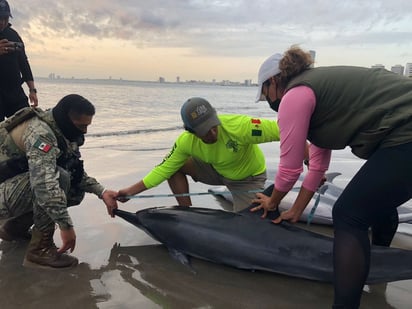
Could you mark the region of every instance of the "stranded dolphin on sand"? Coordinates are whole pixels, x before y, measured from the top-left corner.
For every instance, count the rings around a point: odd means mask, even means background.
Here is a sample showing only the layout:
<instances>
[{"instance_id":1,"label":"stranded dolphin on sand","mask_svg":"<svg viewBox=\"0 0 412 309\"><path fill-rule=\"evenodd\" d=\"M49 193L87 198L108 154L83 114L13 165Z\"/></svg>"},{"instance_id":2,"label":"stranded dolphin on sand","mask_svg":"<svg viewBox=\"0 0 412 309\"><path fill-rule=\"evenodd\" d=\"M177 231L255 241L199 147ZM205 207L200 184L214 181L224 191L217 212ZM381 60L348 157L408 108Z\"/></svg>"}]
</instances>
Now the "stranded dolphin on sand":
<instances>
[{"instance_id":1,"label":"stranded dolphin on sand","mask_svg":"<svg viewBox=\"0 0 412 309\"><path fill-rule=\"evenodd\" d=\"M332 256L333 239L329 237L305 230L287 223L276 225L269 220L262 220L258 214L249 212L235 213L205 208L177 206L173 207L161 207L144 209L134 213L117 209L114 214L143 230L156 240L164 245L183 262L190 256L242 269L267 271L297 277L326 282L332 282L333 273ZM400 249L373 246L371 254L371 267L367 283L381 283L408 279L412 279L412 251Z\"/></svg>"},{"instance_id":2,"label":"stranded dolphin on sand","mask_svg":"<svg viewBox=\"0 0 412 309\"><path fill-rule=\"evenodd\" d=\"M327 225L333 225L332 214L333 206L343 191L344 187L339 186L333 183L334 178L342 174L335 172L332 172L325 174L326 180L319 188L312 198L308 205L304 210L299 220L303 222ZM291 208L300 190L303 178L302 176L297 183L283 199L278 207L282 212ZM412 199L397 208L399 219L399 223L412 223ZM229 203L234 202L230 193L225 186L218 186L216 187L211 187L208 191L213 195L221 197ZM401 231L408 234L412 233L403 225ZM268 181L265 187L273 186L273 182Z\"/></svg>"}]
</instances>

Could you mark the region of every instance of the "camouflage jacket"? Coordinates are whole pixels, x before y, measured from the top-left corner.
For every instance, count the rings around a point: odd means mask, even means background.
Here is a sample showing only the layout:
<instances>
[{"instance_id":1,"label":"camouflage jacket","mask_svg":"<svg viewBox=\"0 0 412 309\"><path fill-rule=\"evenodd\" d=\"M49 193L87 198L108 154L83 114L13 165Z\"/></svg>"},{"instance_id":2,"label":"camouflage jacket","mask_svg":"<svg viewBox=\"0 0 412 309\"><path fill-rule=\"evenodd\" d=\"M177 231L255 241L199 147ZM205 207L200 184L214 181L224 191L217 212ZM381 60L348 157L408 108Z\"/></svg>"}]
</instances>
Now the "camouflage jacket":
<instances>
[{"instance_id":1,"label":"camouflage jacket","mask_svg":"<svg viewBox=\"0 0 412 309\"><path fill-rule=\"evenodd\" d=\"M7 120L0 124L0 162L7 159L24 155L27 159L29 175L34 198L34 202L38 207L42 207L50 217L60 228L65 229L73 225L72 221L68 213L67 208L68 204L66 195L60 186L59 181L59 172L57 168L58 162L63 157L71 157L79 154L77 143L70 143L62 134L53 118L51 110L43 111L36 107L36 116L30 118L15 126L10 132L6 132L3 125ZM93 193L100 197L104 189L102 185L95 179L88 176L84 170L77 184L78 188L85 192Z\"/></svg>"}]
</instances>

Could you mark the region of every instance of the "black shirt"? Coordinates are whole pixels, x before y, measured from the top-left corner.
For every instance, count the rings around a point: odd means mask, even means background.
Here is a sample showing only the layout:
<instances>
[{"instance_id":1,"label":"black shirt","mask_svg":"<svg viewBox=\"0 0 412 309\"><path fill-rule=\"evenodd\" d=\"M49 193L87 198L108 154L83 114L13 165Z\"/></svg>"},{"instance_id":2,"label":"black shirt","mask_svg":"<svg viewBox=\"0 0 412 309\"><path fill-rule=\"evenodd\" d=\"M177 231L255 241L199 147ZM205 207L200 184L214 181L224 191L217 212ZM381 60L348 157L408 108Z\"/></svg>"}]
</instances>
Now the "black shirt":
<instances>
[{"instance_id":1,"label":"black shirt","mask_svg":"<svg viewBox=\"0 0 412 309\"><path fill-rule=\"evenodd\" d=\"M23 82L29 81L33 81L33 77L31 69L25 51L24 46L23 48L0 56L0 89L11 89L16 87L20 87ZM0 39L6 39L10 41L24 43L19 35L15 30L11 28L11 24L9 24L4 30L0 32Z\"/></svg>"}]
</instances>

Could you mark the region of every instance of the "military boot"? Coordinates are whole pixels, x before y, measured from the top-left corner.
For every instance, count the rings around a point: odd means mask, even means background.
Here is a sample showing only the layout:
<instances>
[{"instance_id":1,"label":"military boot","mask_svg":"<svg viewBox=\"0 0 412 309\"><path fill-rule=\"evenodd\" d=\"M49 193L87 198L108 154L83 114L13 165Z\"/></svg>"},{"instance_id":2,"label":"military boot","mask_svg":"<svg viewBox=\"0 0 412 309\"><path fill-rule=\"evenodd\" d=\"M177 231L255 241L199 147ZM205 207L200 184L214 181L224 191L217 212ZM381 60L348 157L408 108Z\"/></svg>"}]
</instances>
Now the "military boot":
<instances>
[{"instance_id":1,"label":"military boot","mask_svg":"<svg viewBox=\"0 0 412 309\"><path fill-rule=\"evenodd\" d=\"M3 225L0 228L0 238L4 240L9 241L18 240L27 241L31 239L31 234L29 230L33 223L33 212L29 212L20 216L11 218L5 221Z\"/></svg>"},{"instance_id":2,"label":"military boot","mask_svg":"<svg viewBox=\"0 0 412 309\"><path fill-rule=\"evenodd\" d=\"M31 267L50 268L66 268L76 266L78 263L78 259L70 255L63 253L58 253L57 248L54 243L53 238L54 230L46 232L42 232L35 227L34 227L32 231L32 237L27 250L23 264L23 266Z\"/></svg>"}]
</instances>

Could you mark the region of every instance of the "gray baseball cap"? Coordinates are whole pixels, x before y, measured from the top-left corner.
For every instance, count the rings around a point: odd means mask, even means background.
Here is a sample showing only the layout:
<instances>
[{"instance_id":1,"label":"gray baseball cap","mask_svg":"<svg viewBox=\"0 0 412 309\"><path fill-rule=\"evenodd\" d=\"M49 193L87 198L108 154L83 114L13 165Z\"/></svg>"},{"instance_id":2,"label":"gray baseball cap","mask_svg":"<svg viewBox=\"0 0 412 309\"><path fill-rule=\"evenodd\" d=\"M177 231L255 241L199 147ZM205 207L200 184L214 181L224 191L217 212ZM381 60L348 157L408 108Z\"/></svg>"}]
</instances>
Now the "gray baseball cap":
<instances>
[{"instance_id":1,"label":"gray baseball cap","mask_svg":"<svg viewBox=\"0 0 412 309\"><path fill-rule=\"evenodd\" d=\"M216 126L221 124L220 120L218 119L216 111L207 100L199 97L194 97L187 100L183 105L181 109L181 115L184 125L185 129L199 136L204 136L208 133L210 129Z\"/></svg>"}]
</instances>

